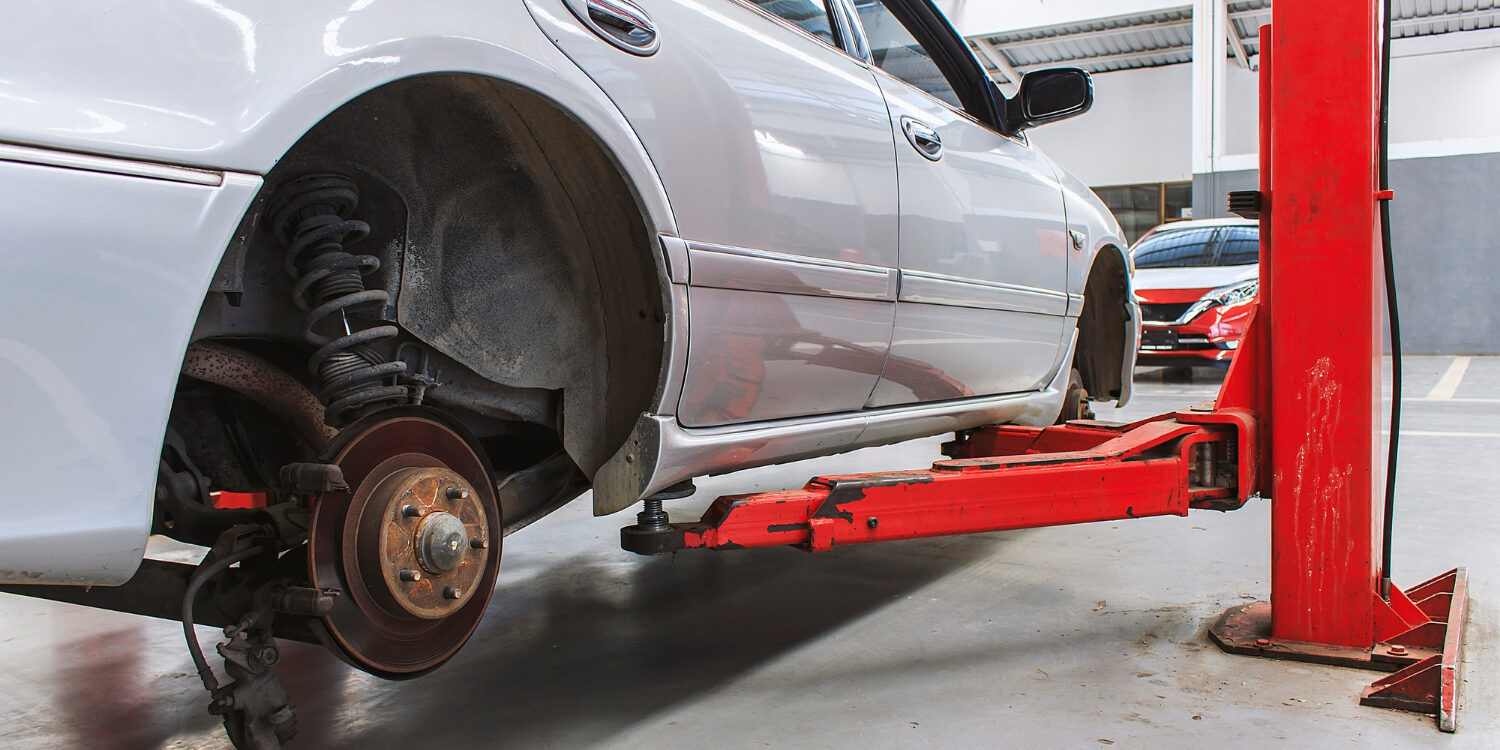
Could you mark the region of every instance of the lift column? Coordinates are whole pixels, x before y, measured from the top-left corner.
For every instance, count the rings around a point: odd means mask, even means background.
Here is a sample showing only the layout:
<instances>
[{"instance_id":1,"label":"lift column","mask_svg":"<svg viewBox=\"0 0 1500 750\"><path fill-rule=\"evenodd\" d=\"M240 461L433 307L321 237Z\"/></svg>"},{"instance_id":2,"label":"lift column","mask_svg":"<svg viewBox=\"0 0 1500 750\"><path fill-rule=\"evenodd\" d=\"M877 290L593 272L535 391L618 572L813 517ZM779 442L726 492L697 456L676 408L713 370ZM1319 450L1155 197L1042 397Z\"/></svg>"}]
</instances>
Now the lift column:
<instances>
[{"instance_id":1,"label":"lift column","mask_svg":"<svg viewBox=\"0 0 1500 750\"><path fill-rule=\"evenodd\" d=\"M1264 484L1272 504L1271 600L1233 609L1210 630L1216 642L1233 652L1400 671L1367 689L1364 703L1437 712L1441 728L1452 732L1465 589L1463 570L1455 570L1403 593L1392 586L1388 599L1382 594L1383 458L1380 441L1383 272L1378 201L1391 198L1379 192L1380 4L1374 0L1327 0L1318 3L1284 2L1273 6L1273 24L1262 29L1261 174L1261 303L1246 367L1255 366L1267 469Z\"/></svg>"},{"instance_id":2,"label":"lift column","mask_svg":"<svg viewBox=\"0 0 1500 750\"><path fill-rule=\"evenodd\" d=\"M1377 121L1380 53L1378 3L1371 0L1333 0L1317 3L1280 3L1274 6L1271 42L1274 127L1271 131L1272 183L1270 285L1275 291L1269 317L1274 350L1270 352L1272 545L1272 631L1279 638L1363 648L1374 642L1371 592L1378 591L1382 512L1380 434L1383 279L1377 199Z\"/></svg>"}]
</instances>

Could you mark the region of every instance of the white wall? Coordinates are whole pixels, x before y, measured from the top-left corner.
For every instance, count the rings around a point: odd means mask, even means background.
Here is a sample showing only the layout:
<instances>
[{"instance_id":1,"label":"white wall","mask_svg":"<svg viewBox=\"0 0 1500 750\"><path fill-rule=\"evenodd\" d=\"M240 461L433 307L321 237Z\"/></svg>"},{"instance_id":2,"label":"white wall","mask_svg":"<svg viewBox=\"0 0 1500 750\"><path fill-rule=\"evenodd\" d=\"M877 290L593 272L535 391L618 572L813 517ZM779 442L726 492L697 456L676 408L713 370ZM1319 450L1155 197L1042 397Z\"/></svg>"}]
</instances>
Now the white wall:
<instances>
[{"instance_id":1,"label":"white wall","mask_svg":"<svg viewBox=\"0 0 1500 750\"><path fill-rule=\"evenodd\" d=\"M1462 32L1430 38L1396 40L1392 48L1390 124L1393 156L1397 158L1495 151L1500 150L1500 97L1493 95L1500 83L1500 46L1482 47L1489 44L1500 45L1500 32ZM1258 79L1255 73L1230 64L1228 76L1226 155L1258 153Z\"/></svg>"},{"instance_id":2,"label":"white wall","mask_svg":"<svg viewBox=\"0 0 1500 750\"><path fill-rule=\"evenodd\" d=\"M1187 181L1191 179L1191 66L1184 64L1098 74L1095 78L1095 103L1090 112L1076 118L1030 130L1030 137L1051 157L1092 187L1145 182Z\"/></svg>"},{"instance_id":3,"label":"white wall","mask_svg":"<svg viewBox=\"0 0 1500 750\"><path fill-rule=\"evenodd\" d=\"M1091 186L1191 180L1192 66L1180 65L1095 74L1096 102L1092 111L1072 120L1035 129L1030 136L1051 156ZM1445 45L1458 51L1434 51L1436 39L1398 40L1393 48L1391 95L1391 138L1393 159L1500 152L1500 97L1494 94L1500 84L1500 46L1475 49L1474 40L1500 43L1500 32L1461 32L1445 36ZM1254 169L1258 150L1258 74L1229 63L1226 79L1227 91L1225 137L1226 170Z\"/></svg>"},{"instance_id":4,"label":"white wall","mask_svg":"<svg viewBox=\"0 0 1500 750\"><path fill-rule=\"evenodd\" d=\"M966 37L1133 14L1143 13L1184 6L1188 0L936 0L936 4L947 16L958 32Z\"/></svg>"}]
</instances>

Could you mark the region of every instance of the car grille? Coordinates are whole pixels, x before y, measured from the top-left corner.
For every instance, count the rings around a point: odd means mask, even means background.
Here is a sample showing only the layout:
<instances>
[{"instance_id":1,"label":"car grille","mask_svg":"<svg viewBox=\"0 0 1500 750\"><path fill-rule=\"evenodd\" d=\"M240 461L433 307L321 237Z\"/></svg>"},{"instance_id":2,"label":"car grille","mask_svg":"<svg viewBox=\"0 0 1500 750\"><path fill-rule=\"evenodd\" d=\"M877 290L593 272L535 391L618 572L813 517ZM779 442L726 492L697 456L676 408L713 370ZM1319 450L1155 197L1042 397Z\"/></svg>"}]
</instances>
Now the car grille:
<instances>
[{"instance_id":1,"label":"car grille","mask_svg":"<svg viewBox=\"0 0 1500 750\"><path fill-rule=\"evenodd\" d=\"M1181 303L1144 303L1140 305L1144 321L1151 322L1174 322L1195 303L1193 302L1183 302Z\"/></svg>"}]
</instances>

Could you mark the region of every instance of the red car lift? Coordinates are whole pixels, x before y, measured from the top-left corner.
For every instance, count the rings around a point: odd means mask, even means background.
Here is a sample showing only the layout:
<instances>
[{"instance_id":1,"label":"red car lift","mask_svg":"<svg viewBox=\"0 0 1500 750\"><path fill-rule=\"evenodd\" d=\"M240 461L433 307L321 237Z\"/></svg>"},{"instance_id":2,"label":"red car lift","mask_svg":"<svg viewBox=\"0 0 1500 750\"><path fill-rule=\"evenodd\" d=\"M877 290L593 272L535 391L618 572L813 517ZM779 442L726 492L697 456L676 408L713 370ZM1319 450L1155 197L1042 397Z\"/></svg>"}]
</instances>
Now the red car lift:
<instances>
[{"instance_id":1,"label":"red car lift","mask_svg":"<svg viewBox=\"0 0 1500 750\"><path fill-rule=\"evenodd\" d=\"M1272 499L1271 600L1229 609L1209 631L1214 642L1231 652L1393 671L1364 690L1364 704L1435 713L1442 731L1455 731L1459 657L1466 606L1466 572L1459 568L1407 590L1381 591L1380 426L1382 285L1377 202L1392 197L1377 190L1380 17L1372 0L1277 3L1261 37L1261 190L1253 202L1260 213L1262 246L1258 311L1215 401L1125 426L1083 420L1046 428L993 426L962 433L929 470L818 477L799 490L720 497L697 523L669 524L658 509L622 532L622 546L641 553L790 545L820 552L838 545L1187 513L1192 508L1235 510L1256 494ZM1328 309L1357 312L1329 326Z\"/></svg>"}]
</instances>

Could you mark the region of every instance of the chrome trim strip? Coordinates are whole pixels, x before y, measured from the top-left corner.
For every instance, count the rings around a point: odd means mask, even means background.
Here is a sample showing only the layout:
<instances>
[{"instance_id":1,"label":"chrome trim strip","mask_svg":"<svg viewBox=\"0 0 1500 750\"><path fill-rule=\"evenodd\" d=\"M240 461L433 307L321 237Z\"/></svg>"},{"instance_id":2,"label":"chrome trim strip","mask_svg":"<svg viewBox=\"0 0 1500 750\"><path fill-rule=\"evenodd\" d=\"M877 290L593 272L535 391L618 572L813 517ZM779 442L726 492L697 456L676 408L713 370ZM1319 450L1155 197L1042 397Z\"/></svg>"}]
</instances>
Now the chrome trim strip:
<instances>
[{"instance_id":1,"label":"chrome trim strip","mask_svg":"<svg viewBox=\"0 0 1500 750\"><path fill-rule=\"evenodd\" d=\"M680 400L687 370L689 342L689 309L688 286L674 283L669 286L668 292L671 308L668 312L669 329L667 335L664 369L655 406L655 412L661 414L675 414Z\"/></svg>"},{"instance_id":2,"label":"chrome trim strip","mask_svg":"<svg viewBox=\"0 0 1500 750\"><path fill-rule=\"evenodd\" d=\"M688 243L680 238L667 235L658 235L666 261L668 277L672 284L688 284L689 268L689 258Z\"/></svg>"},{"instance_id":3,"label":"chrome trim strip","mask_svg":"<svg viewBox=\"0 0 1500 750\"><path fill-rule=\"evenodd\" d=\"M1124 354L1122 358L1121 391L1115 407L1124 407L1130 400L1133 390L1133 378L1141 337L1141 313L1139 305L1134 299L1134 294L1128 294L1126 303L1127 313Z\"/></svg>"},{"instance_id":4,"label":"chrome trim strip","mask_svg":"<svg viewBox=\"0 0 1500 750\"><path fill-rule=\"evenodd\" d=\"M644 496L685 479L832 454L995 423L1034 425L1052 424L1061 409L1071 368L1057 367L1045 389L1035 392L896 407L837 415L708 428L685 428L671 416L643 414L626 443L596 474L593 481L594 513L600 516L628 508ZM1071 363L1076 334L1061 362Z\"/></svg>"},{"instance_id":5,"label":"chrome trim strip","mask_svg":"<svg viewBox=\"0 0 1500 750\"><path fill-rule=\"evenodd\" d=\"M896 297L896 270L876 266L701 243L688 243L689 281L694 286L736 290L884 301L894 301Z\"/></svg>"},{"instance_id":6,"label":"chrome trim strip","mask_svg":"<svg viewBox=\"0 0 1500 750\"><path fill-rule=\"evenodd\" d=\"M223 184L224 176L222 172L56 150L0 142L0 161L73 169L85 171L164 180L175 182L217 187Z\"/></svg>"},{"instance_id":7,"label":"chrome trim strip","mask_svg":"<svg viewBox=\"0 0 1500 750\"><path fill-rule=\"evenodd\" d=\"M903 302L911 302L1056 315L1066 315L1070 296L1066 293L1024 286L959 278L934 273L902 269L899 300Z\"/></svg>"}]
</instances>

